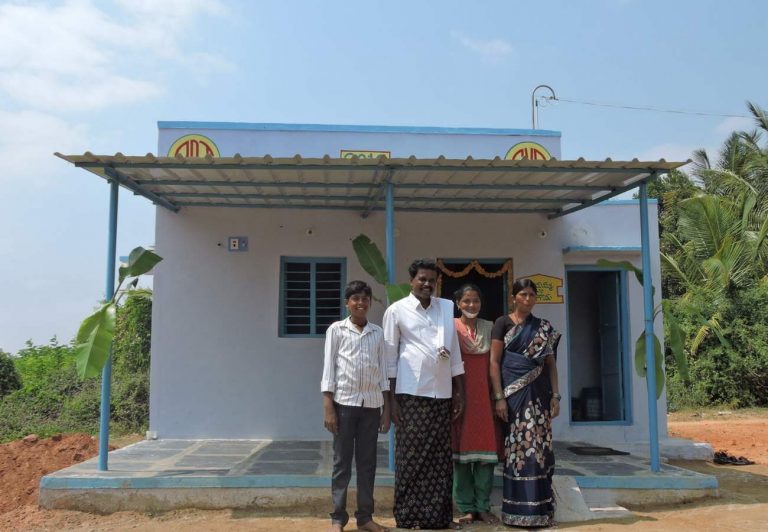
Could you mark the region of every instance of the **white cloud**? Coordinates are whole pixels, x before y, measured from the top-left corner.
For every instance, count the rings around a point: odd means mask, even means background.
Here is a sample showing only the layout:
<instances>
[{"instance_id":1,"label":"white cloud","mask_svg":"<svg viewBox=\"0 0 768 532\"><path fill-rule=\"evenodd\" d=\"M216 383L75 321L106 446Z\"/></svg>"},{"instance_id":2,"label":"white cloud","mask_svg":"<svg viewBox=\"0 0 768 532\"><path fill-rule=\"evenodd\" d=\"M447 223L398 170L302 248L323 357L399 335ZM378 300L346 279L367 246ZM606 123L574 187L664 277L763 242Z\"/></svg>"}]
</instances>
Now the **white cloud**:
<instances>
[{"instance_id":1,"label":"white cloud","mask_svg":"<svg viewBox=\"0 0 768 532\"><path fill-rule=\"evenodd\" d=\"M69 0L57 5L17 3L0 5L0 95L5 94L11 102L33 108L56 110L60 112L101 109L148 100L163 93L163 87L153 79L152 72L170 63L187 68L199 77L218 71L230 71L235 68L233 64L215 55L184 49L184 38L200 15L224 15L225 9L215 0L167 0L160 2L147 0L119 1L117 14L111 14L89 0Z\"/></svg>"},{"instance_id":2,"label":"white cloud","mask_svg":"<svg viewBox=\"0 0 768 532\"><path fill-rule=\"evenodd\" d=\"M483 59L495 62L513 53L514 49L512 45L507 41L503 39L482 40L473 38L452 30L451 37L456 40L464 47L480 55Z\"/></svg>"},{"instance_id":3,"label":"white cloud","mask_svg":"<svg viewBox=\"0 0 768 532\"><path fill-rule=\"evenodd\" d=\"M728 136L735 131L750 131L756 128L754 119L743 117L728 117L722 121L716 126L715 131L719 134L726 136Z\"/></svg>"},{"instance_id":4,"label":"white cloud","mask_svg":"<svg viewBox=\"0 0 768 532\"><path fill-rule=\"evenodd\" d=\"M49 177L61 171L64 163L51 155L56 150L68 153L80 151L87 142L87 130L81 126L73 126L61 119L49 114L36 111L4 111L0 109L0 143L0 159L3 163L3 170L0 174L0 183L4 184L13 181L40 187Z\"/></svg>"}]
</instances>

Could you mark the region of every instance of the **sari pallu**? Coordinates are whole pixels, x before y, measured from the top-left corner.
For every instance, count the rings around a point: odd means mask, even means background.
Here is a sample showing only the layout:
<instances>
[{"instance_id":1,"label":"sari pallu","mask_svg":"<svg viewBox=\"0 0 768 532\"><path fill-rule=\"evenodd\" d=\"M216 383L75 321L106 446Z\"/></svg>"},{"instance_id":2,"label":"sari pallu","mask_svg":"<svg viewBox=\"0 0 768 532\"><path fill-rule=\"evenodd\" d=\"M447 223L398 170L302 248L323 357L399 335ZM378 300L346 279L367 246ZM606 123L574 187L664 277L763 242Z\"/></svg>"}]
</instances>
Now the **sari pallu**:
<instances>
[{"instance_id":1,"label":"sari pallu","mask_svg":"<svg viewBox=\"0 0 768 532\"><path fill-rule=\"evenodd\" d=\"M509 425L505 441L505 459L503 489L502 520L506 525L539 527L552 524L555 504L552 488L552 476L554 472L554 457L551 424L550 402L553 394L549 376L544 367L545 357L555 353L560 336L547 321L530 316L523 324L512 328L505 337L505 348L501 365L502 383L508 407Z\"/></svg>"}]
</instances>

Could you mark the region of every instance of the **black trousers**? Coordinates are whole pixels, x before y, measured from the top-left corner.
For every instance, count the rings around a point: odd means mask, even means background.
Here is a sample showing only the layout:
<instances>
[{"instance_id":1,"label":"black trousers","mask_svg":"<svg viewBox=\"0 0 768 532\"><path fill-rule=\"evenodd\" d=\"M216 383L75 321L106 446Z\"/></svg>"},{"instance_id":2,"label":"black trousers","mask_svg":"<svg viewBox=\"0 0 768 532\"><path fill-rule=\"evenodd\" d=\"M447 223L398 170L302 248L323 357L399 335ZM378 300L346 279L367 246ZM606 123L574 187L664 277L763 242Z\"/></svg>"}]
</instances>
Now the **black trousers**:
<instances>
[{"instance_id":1,"label":"black trousers","mask_svg":"<svg viewBox=\"0 0 768 532\"><path fill-rule=\"evenodd\" d=\"M357 510L355 514L358 527L371 521L374 507L373 491L377 461L377 443L381 409L341 405L334 403L338 421L338 432L333 439L334 458L332 480L332 498L334 510L331 514L332 522L345 526L349 520L349 515L346 510L347 490L351 477L353 456L357 475Z\"/></svg>"}]
</instances>

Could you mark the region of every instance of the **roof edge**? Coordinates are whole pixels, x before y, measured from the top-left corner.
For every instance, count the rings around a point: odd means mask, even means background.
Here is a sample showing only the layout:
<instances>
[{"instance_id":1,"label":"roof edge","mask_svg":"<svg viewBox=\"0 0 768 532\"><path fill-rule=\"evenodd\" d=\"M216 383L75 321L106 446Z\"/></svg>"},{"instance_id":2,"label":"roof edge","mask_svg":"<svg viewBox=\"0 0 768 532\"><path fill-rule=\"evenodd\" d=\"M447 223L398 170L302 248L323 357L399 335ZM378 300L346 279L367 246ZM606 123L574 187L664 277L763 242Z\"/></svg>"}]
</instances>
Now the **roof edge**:
<instances>
[{"instance_id":1,"label":"roof edge","mask_svg":"<svg viewBox=\"0 0 768 532\"><path fill-rule=\"evenodd\" d=\"M451 127L413 126L358 125L304 124L266 123L222 122L188 121L157 121L158 129L203 129L226 130L255 131L329 132L380 133L436 134L451 135L484 135L517 136L561 137L561 131L534 129L476 128Z\"/></svg>"}]
</instances>

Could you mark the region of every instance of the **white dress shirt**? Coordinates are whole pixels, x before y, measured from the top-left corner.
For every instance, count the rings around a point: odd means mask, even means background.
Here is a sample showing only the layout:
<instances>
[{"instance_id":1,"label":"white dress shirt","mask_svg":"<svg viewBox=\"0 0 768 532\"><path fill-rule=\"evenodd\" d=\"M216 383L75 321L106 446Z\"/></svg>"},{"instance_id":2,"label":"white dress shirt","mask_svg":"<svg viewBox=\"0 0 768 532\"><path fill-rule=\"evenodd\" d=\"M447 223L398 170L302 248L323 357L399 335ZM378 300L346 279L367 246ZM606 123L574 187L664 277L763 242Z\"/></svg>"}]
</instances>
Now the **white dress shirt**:
<instances>
[{"instance_id":1,"label":"white dress shirt","mask_svg":"<svg viewBox=\"0 0 768 532\"><path fill-rule=\"evenodd\" d=\"M384 339L388 365L387 372L389 378L396 378L396 392L418 396L436 398L450 398L452 393L452 377L465 373L453 317L453 302L433 296L426 310L412 293L408 296L390 305L385 312L383 319ZM442 345L450 351L449 359L441 359L436 350Z\"/></svg>"},{"instance_id":2,"label":"white dress shirt","mask_svg":"<svg viewBox=\"0 0 768 532\"><path fill-rule=\"evenodd\" d=\"M383 406L382 391L389 391L389 382L387 376L387 362L384 350L382 328L368 321L361 332L349 318L333 323L326 332L323 373L321 384L321 392L333 392L335 402L347 406L361 406L376 408Z\"/></svg>"}]
</instances>

